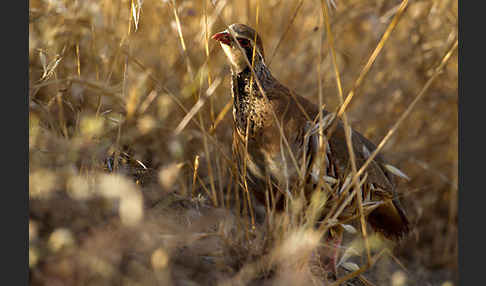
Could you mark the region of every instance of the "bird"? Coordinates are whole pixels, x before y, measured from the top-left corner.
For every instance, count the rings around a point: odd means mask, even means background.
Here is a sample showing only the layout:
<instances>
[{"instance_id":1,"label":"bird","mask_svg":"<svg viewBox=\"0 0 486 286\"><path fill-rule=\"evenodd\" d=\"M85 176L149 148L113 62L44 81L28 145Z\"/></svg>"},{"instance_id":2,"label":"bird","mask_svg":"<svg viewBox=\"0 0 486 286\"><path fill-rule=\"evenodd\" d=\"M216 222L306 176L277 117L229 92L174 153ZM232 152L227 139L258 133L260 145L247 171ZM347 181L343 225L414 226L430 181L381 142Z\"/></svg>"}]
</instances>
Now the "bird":
<instances>
[{"instance_id":1,"label":"bird","mask_svg":"<svg viewBox=\"0 0 486 286\"><path fill-rule=\"evenodd\" d=\"M343 190L351 173L351 162L346 140L345 124L338 118L334 131L328 138L318 129L330 130L335 114L319 107L308 99L292 91L275 78L266 64L262 39L253 28L244 24L234 23L223 30L212 35L212 39L219 43L231 67L231 93L233 100L233 149L241 178L247 185L248 190L259 202L263 203L269 200L268 189L278 190L272 200L277 210L285 207L285 197L292 196L292 187L296 186L304 172L306 197L310 197L321 177L338 192ZM402 171L388 163L382 154L378 153L368 166L362 181L363 204L375 204L375 208L367 214L366 220L373 230L392 240L400 240L408 234L411 228L409 220L399 200L397 190L397 179L401 177L408 178ZM358 170L376 149L375 145L356 130L351 129L351 141L356 160ZM357 214L356 204L349 204L351 213ZM326 142L325 152L319 150L320 142ZM319 168L323 163L325 168Z\"/></svg>"}]
</instances>

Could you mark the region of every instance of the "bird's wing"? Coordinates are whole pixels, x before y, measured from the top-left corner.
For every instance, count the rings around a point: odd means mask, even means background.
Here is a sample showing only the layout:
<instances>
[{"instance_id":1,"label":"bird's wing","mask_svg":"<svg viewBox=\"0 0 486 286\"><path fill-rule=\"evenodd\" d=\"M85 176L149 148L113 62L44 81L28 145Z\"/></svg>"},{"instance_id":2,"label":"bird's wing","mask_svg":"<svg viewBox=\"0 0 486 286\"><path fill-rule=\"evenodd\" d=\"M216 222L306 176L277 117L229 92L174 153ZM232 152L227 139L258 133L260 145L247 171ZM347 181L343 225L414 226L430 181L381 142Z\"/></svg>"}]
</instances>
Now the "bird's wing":
<instances>
[{"instance_id":1,"label":"bird's wing","mask_svg":"<svg viewBox=\"0 0 486 286\"><path fill-rule=\"evenodd\" d=\"M392 198L396 197L395 189L397 177L408 178L404 173L397 168L387 162L381 154L377 154L367 167L365 172L368 174L368 183L373 184L386 193L388 198ZM349 174L351 170L351 163L345 135L344 125L342 122L338 122L337 126L329 139L325 138L324 142L328 142L328 146L330 150L327 151L336 168L339 177L343 177L345 174ZM357 170L362 167L372 153L376 150L376 146L357 131L352 130L351 135L352 146L356 161ZM309 137L307 140L310 153L316 153L318 149L319 135L319 125L322 125L325 134L334 116L335 115L324 110L322 122L314 123L308 122L306 128Z\"/></svg>"},{"instance_id":2,"label":"bird's wing","mask_svg":"<svg viewBox=\"0 0 486 286\"><path fill-rule=\"evenodd\" d=\"M408 220L404 211L399 202L396 191L396 177L407 177L401 171L386 162L383 156L378 154L370 163L366 169L366 179L364 187L370 196L363 201L380 202L380 205L369 214L368 221L373 228L388 238L399 239L403 237L410 229ZM316 173L315 163L319 153L319 124L326 132L334 115L324 111L322 122L316 124L308 122L306 126L306 131L308 135L308 139L303 141L307 144L309 150L308 155L311 176L315 179L319 179L321 175L337 180L339 183L338 190L342 191L351 171L351 163L345 135L344 124L338 122L336 128L329 138L324 138L323 142L327 142L326 149L326 153L324 157L327 162L325 174L321 174L320 168ZM356 160L357 169L361 168L372 153L376 150L376 146L358 132L353 130L351 137L352 145ZM318 178L314 178L318 173Z\"/></svg>"}]
</instances>

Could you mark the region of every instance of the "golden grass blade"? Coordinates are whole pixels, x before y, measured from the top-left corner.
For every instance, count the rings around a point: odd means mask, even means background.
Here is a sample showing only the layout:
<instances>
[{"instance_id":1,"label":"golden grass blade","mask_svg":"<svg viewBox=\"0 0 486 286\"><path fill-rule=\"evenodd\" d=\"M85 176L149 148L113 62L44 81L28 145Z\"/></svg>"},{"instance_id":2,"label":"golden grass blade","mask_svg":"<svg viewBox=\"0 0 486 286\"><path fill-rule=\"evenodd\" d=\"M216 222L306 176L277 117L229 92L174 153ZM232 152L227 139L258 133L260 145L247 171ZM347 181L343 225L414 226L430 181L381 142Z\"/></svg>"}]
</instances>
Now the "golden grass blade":
<instances>
[{"instance_id":1,"label":"golden grass blade","mask_svg":"<svg viewBox=\"0 0 486 286\"><path fill-rule=\"evenodd\" d=\"M205 0L203 6L204 28L204 47L206 56L207 70L207 74L208 86L211 86L212 80L211 75L210 64L209 39L209 29L208 25L207 8L207 1L209 1L210 0ZM213 126L214 122L214 107L213 98L210 98L210 116L212 124Z\"/></svg>"},{"instance_id":2,"label":"golden grass blade","mask_svg":"<svg viewBox=\"0 0 486 286\"><path fill-rule=\"evenodd\" d=\"M198 176L199 164L199 155L196 155L194 159L194 167L193 176L192 185L191 196L193 197L195 196L196 184L196 180Z\"/></svg>"},{"instance_id":3,"label":"golden grass blade","mask_svg":"<svg viewBox=\"0 0 486 286\"><path fill-rule=\"evenodd\" d=\"M340 104L342 105L344 101L343 94L342 85L338 67L337 66L336 54L334 46L334 37L330 25L328 7L323 0L321 2L322 11L325 22L327 35L327 39L330 52L337 85ZM354 185L356 192L356 202L360 216L361 231L364 237L368 261L371 259L371 255L366 226L365 218L363 213L362 198L362 193L358 181L355 181ZM346 115L343 110L342 117L344 125L346 143L351 164L351 175L355 176L357 171L355 155L351 139L352 130L350 126ZM323 131L321 128L320 133L321 137L323 137ZM318 95L322 96L321 91ZM320 104L323 101L319 100ZM322 117L321 112L320 115Z\"/></svg>"},{"instance_id":4,"label":"golden grass blade","mask_svg":"<svg viewBox=\"0 0 486 286\"><path fill-rule=\"evenodd\" d=\"M362 70L359 76L355 82L351 91L347 95L344 103L342 104L337 113L339 118L342 115L354 96L355 95L355 91L361 84L367 74L371 68L377 57L380 53L384 46L386 42L389 38L392 32L395 28L398 22L405 10L408 4L408 0L403 0L397 12L391 22L388 26L385 32Z\"/></svg>"},{"instance_id":5,"label":"golden grass blade","mask_svg":"<svg viewBox=\"0 0 486 286\"><path fill-rule=\"evenodd\" d=\"M227 113L229 111L230 111L233 104L233 100L231 98L225 105L218 115L214 121L214 123L211 127L209 131L209 133L213 133L224 117Z\"/></svg>"},{"instance_id":6,"label":"golden grass blade","mask_svg":"<svg viewBox=\"0 0 486 286\"><path fill-rule=\"evenodd\" d=\"M57 56L48 64L43 66L44 70L44 72L39 82L41 82L48 79L54 74L55 70L58 66L61 61L62 61L63 57L59 55L55 55ZM45 57L45 56L41 51L40 56L41 54L41 59L44 58L44 65L46 60Z\"/></svg>"},{"instance_id":7,"label":"golden grass blade","mask_svg":"<svg viewBox=\"0 0 486 286\"><path fill-rule=\"evenodd\" d=\"M140 17L141 8L143 1L144 0L137 0L137 3L133 2L135 1L133 0L131 2L131 7L132 15L135 27L135 31L139 30L138 29Z\"/></svg>"},{"instance_id":8,"label":"golden grass blade","mask_svg":"<svg viewBox=\"0 0 486 286\"><path fill-rule=\"evenodd\" d=\"M141 114L145 113L148 108L158 96L158 93L154 90L152 90L149 94L144 100L141 104L139 109Z\"/></svg>"},{"instance_id":9,"label":"golden grass blade","mask_svg":"<svg viewBox=\"0 0 486 286\"><path fill-rule=\"evenodd\" d=\"M168 2L171 7L173 11L174 17L176 21L176 25L180 42L186 62L187 70L192 78L194 78L194 74L191 62L188 56L185 41L183 36L182 31L180 20L177 11L175 0L173 0Z\"/></svg>"},{"instance_id":10,"label":"golden grass blade","mask_svg":"<svg viewBox=\"0 0 486 286\"><path fill-rule=\"evenodd\" d=\"M300 0L295 9L293 14L291 18L288 22L283 34L280 36L276 46L273 51L270 57L268 62L268 66L270 67L273 60L283 40L288 33L291 27L295 20L295 19L303 4L304 0Z\"/></svg>"},{"instance_id":11,"label":"golden grass blade","mask_svg":"<svg viewBox=\"0 0 486 286\"><path fill-rule=\"evenodd\" d=\"M79 43L77 43L75 49L76 47L76 59L77 69L77 73L80 78L81 74L81 69L80 58Z\"/></svg>"},{"instance_id":12,"label":"golden grass blade","mask_svg":"<svg viewBox=\"0 0 486 286\"><path fill-rule=\"evenodd\" d=\"M199 99L196 103L191 109L185 116L173 132L175 136L179 135L189 122L203 106L207 100L208 99L210 98L216 89L221 83L222 81L220 77L218 77L213 83L206 91L204 96L199 98Z\"/></svg>"}]
</instances>

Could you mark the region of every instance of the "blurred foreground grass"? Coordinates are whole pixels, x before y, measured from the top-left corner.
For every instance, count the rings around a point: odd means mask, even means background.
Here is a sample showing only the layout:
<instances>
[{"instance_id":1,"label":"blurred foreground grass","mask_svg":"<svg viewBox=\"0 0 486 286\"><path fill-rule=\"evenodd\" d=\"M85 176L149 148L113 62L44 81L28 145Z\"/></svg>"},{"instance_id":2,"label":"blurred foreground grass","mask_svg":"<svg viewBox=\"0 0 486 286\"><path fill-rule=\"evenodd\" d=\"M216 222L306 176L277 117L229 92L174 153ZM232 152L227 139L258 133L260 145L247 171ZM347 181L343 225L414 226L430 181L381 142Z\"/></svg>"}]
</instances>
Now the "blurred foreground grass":
<instances>
[{"instance_id":1,"label":"blurred foreground grass","mask_svg":"<svg viewBox=\"0 0 486 286\"><path fill-rule=\"evenodd\" d=\"M340 103L321 19L320 1L181 1L31 0L29 14L29 191L30 203L29 226L29 263L32 285L162 285L269 284L301 285L306 281L316 283L324 280L321 269L313 261L319 244L311 230L300 231L284 221L274 223L286 227L281 239L272 240L262 224L252 231L247 221L228 208L231 197L240 196L234 183L231 150L232 119L230 110L229 69L217 44L206 39L227 24L238 22L256 27L263 39L267 61L276 77L295 91L318 103L318 66L321 66L324 98L328 109L334 110ZM393 256L409 270L402 269L392 255L386 255L369 272L370 279L381 285L439 285L447 281L457 281L457 183L458 179L457 58L456 54L384 149L386 157L412 179L399 185L403 203L415 227L414 233L394 249ZM423 87L457 36L457 0L412 1L358 91L347 113L353 127L375 142L379 142ZM362 1L342 0L330 14L343 89L347 93L396 12L399 1ZM180 122L200 98L208 98L186 125ZM268 270L268 264L281 265L276 273ZM256 24L257 6L260 20Z\"/></svg>"}]
</instances>

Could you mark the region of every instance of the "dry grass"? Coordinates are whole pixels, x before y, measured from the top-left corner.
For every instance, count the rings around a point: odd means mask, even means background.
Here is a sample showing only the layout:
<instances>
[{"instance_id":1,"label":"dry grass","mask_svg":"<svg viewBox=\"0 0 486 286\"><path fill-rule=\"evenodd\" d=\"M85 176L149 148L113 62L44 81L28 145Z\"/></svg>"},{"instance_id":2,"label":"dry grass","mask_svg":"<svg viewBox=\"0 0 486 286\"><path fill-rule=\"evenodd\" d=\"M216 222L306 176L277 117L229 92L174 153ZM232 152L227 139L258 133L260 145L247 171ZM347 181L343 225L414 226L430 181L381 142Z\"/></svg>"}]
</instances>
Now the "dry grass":
<instances>
[{"instance_id":1,"label":"dry grass","mask_svg":"<svg viewBox=\"0 0 486 286\"><path fill-rule=\"evenodd\" d=\"M211 34L234 22L246 23L256 28L263 39L267 60L274 75L284 84L315 102L323 102L328 110L337 110L348 94L353 95L346 110L347 122L377 144L384 138L383 152L393 165L400 167L412 180L400 184L399 193L415 227L412 235L393 248L368 232L368 243L373 259L367 270L363 241L351 235L344 252L351 257L343 263L352 271L362 266L365 275L351 283L363 283L364 277L376 285L403 285L403 278L411 285L440 285L449 280L457 283L457 183L458 179L457 54L453 52L439 75L437 69L457 40L457 1L410 1L384 45L379 44L384 32L392 26L400 1L337 1L337 9L330 9L329 27L332 31L332 53L320 1L175 1L31 0L29 32L29 179L30 186L29 263L32 284L53 285L216 285L239 285L325 283L327 276L321 262L328 250L320 232L312 227L321 197L317 193L308 210L298 199L285 214L272 216L265 222L262 207L248 208L246 189L236 183L231 147L232 126L229 90L229 68L217 44L208 40ZM373 64L364 68L376 47L381 48ZM353 249L364 255L362 259L353 254ZM342 99L337 82L342 86Z\"/></svg>"}]
</instances>

